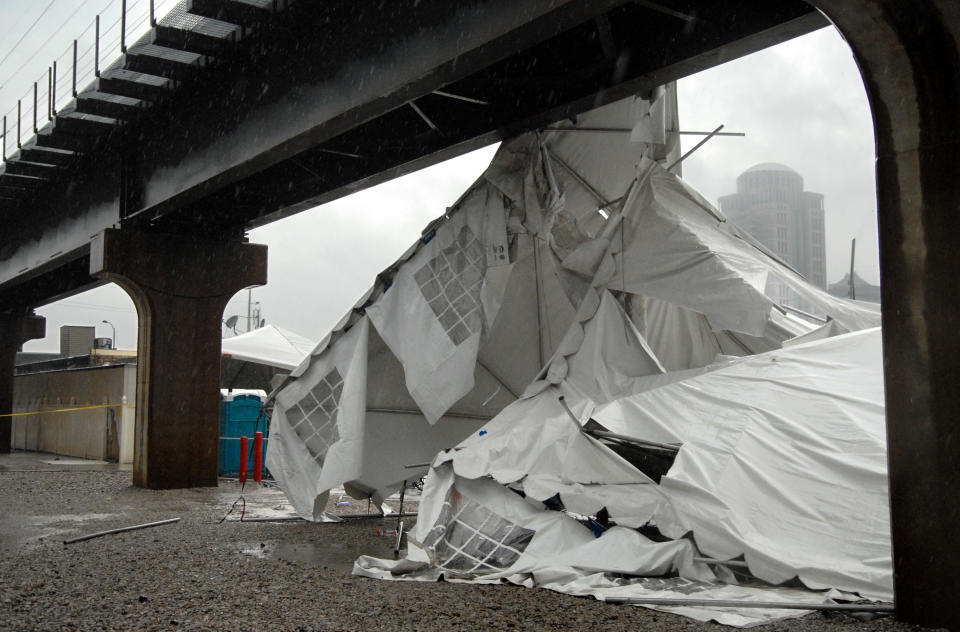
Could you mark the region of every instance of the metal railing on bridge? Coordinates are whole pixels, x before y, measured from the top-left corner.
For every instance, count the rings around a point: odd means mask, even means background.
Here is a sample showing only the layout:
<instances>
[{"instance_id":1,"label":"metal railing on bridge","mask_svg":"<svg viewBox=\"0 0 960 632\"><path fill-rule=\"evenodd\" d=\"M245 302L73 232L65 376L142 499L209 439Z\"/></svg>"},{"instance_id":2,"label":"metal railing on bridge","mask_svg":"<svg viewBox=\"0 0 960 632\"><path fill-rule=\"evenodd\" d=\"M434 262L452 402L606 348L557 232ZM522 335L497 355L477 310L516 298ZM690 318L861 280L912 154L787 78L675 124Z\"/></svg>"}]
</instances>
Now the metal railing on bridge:
<instances>
[{"instance_id":1,"label":"metal railing on bridge","mask_svg":"<svg viewBox=\"0 0 960 632\"><path fill-rule=\"evenodd\" d=\"M96 140L140 114L159 96L204 65L272 13L285 8L291 0L111 0L88 25L65 46L61 36L73 15L60 25L35 52L0 85L27 84L27 88L14 103L2 104L2 161L0 168L0 201L15 200L32 191ZM35 59L57 49L44 73L25 83L23 75L36 69Z\"/></svg>"}]
</instances>

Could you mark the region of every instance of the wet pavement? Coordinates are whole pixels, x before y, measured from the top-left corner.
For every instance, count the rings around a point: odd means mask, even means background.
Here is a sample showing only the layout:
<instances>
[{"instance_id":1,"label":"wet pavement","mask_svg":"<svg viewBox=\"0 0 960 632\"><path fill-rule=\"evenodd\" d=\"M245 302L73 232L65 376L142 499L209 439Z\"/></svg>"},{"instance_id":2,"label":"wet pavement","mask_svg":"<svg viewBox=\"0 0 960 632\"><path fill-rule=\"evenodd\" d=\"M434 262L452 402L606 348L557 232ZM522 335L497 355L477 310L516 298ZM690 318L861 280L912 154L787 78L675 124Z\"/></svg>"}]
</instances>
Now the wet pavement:
<instances>
[{"instance_id":1,"label":"wet pavement","mask_svg":"<svg viewBox=\"0 0 960 632\"><path fill-rule=\"evenodd\" d=\"M386 582L351 576L353 561L361 554L392 558L397 516L319 524L289 519L293 513L283 493L274 486L225 479L215 488L151 491L132 487L130 469L115 464L60 462L48 455L16 453L0 456L0 630L341 630L550 630L573 629L610 630L718 630L717 626L638 608L507 585L466 585L451 583ZM815 615L767 626L768 630L817 631L830 629L898 632L914 629L887 618L864 623L843 615ZM179 522L64 545L64 540L95 532L180 517ZM343 516L366 513L373 508L333 493L326 511ZM408 494L405 510L414 510L418 497ZM406 530L416 518L404 517Z\"/></svg>"},{"instance_id":2,"label":"wet pavement","mask_svg":"<svg viewBox=\"0 0 960 632\"><path fill-rule=\"evenodd\" d=\"M0 455L0 472L53 472L98 471L132 471L132 464L122 464L44 453L16 451L9 454Z\"/></svg>"}]
</instances>

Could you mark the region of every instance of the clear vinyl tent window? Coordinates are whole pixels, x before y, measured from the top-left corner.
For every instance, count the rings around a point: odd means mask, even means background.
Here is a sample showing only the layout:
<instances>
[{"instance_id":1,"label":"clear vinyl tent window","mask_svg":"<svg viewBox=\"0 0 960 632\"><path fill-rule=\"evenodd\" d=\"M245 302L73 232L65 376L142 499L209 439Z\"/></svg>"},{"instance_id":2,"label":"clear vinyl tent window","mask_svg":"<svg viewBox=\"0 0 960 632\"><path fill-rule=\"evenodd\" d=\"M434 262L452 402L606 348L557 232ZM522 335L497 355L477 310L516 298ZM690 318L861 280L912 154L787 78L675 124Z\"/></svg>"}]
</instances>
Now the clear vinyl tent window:
<instances>
[{"instance_id":1,"label":"clear vinyl tent window","mask_svg":"<svg viewBox=\"0 0 960 632\"><path fill-rule=\"evenodd\" d=\"M436 565L451 573L463 575L481 575L497 572L512 566L519 558L534 536L534 531L517 525L487 508L471 500L458 491L455 485L451 485L437 521L424 543Z\"/></svg>"},{"instance_id":2,"label":"clear vinyl tent window","mask_svg":"<svg viewBox=\"0 0 960 632\"><path fill-rule=\"evenodd\" d=\"M315 460L321 465L330 447L339 440L339 433L337 428L336 419L343 387L343 378L335 367L295 405L285 413L289 423Z\"/></svg>"},{"instance_id":3,"label":"clear vinyl tent window","mask_svg":"<svg viewBox=\"0 0 960 632\"><path fill-rule=\"evenodd\" d=\"M460 344L481 330L482 324L480 297L486 267L483 246L467 225L460 230L454 243L444 249L435 257L422 266L414 275L421 292L443 328L455 345Z\"/></svg>"}]
</instances>

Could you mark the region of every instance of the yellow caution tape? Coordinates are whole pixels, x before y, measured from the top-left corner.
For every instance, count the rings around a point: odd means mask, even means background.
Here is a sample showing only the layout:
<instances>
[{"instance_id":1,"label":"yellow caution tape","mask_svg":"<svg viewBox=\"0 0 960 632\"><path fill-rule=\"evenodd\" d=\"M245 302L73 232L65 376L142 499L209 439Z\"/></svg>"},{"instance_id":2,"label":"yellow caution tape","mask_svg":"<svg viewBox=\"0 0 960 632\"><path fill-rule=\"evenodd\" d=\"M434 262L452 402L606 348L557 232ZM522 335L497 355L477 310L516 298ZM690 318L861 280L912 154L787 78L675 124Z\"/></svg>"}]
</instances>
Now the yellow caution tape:
<instances>
[{"instance_id":1,"label":"yellow caution tape","mask_svg":"<svg viewBox=\"0 0 960 632\"><path fill-rule=\"evenodd\" d=\"M23 412L16 413L0 414L0 418L24 416L45 414L69 412L105 408L121 407L134 408L136 406L132 404L119 403L115 404L93 405L79 407Z\"/></svg>"}]
</instances>

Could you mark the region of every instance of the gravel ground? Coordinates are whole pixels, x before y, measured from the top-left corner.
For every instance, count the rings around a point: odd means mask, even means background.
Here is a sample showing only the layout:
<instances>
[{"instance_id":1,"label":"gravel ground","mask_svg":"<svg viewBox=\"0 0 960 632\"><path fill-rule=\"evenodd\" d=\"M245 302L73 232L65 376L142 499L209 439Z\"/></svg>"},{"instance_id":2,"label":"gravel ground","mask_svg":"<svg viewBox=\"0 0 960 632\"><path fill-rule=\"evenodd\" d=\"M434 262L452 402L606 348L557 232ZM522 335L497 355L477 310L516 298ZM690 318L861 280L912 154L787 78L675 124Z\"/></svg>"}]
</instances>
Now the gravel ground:
<instances>
[{"instance_id":1,"label":"gravel ground","mask_svg":"<svg viewBox=\"0 0 960 632\"><path fill-rule=\"evenodd\" d=\"M353 560L361 554L391 557L394 538L376 535L377 529L394 529L397 519L371 519L324 525L301 522L219 522L240 494L237 482L222 480L218 489L193 489L157 492L133 488L128 471L5 471L0 467L0 629L6 630L426 630L691 630L723 628L656 611L506 585L483 586L442 583L383 582L350 575ZM884 617L865 623L844 615L814 614L756 630L899 632L918 629ZM77 535L180 516L180 523L104 537L65 546L63 540ZM278 509L279 492L248 484L244 491L249 515ZM340 511L366 510L354 504Z\"/></svg>"}]
</instances>

